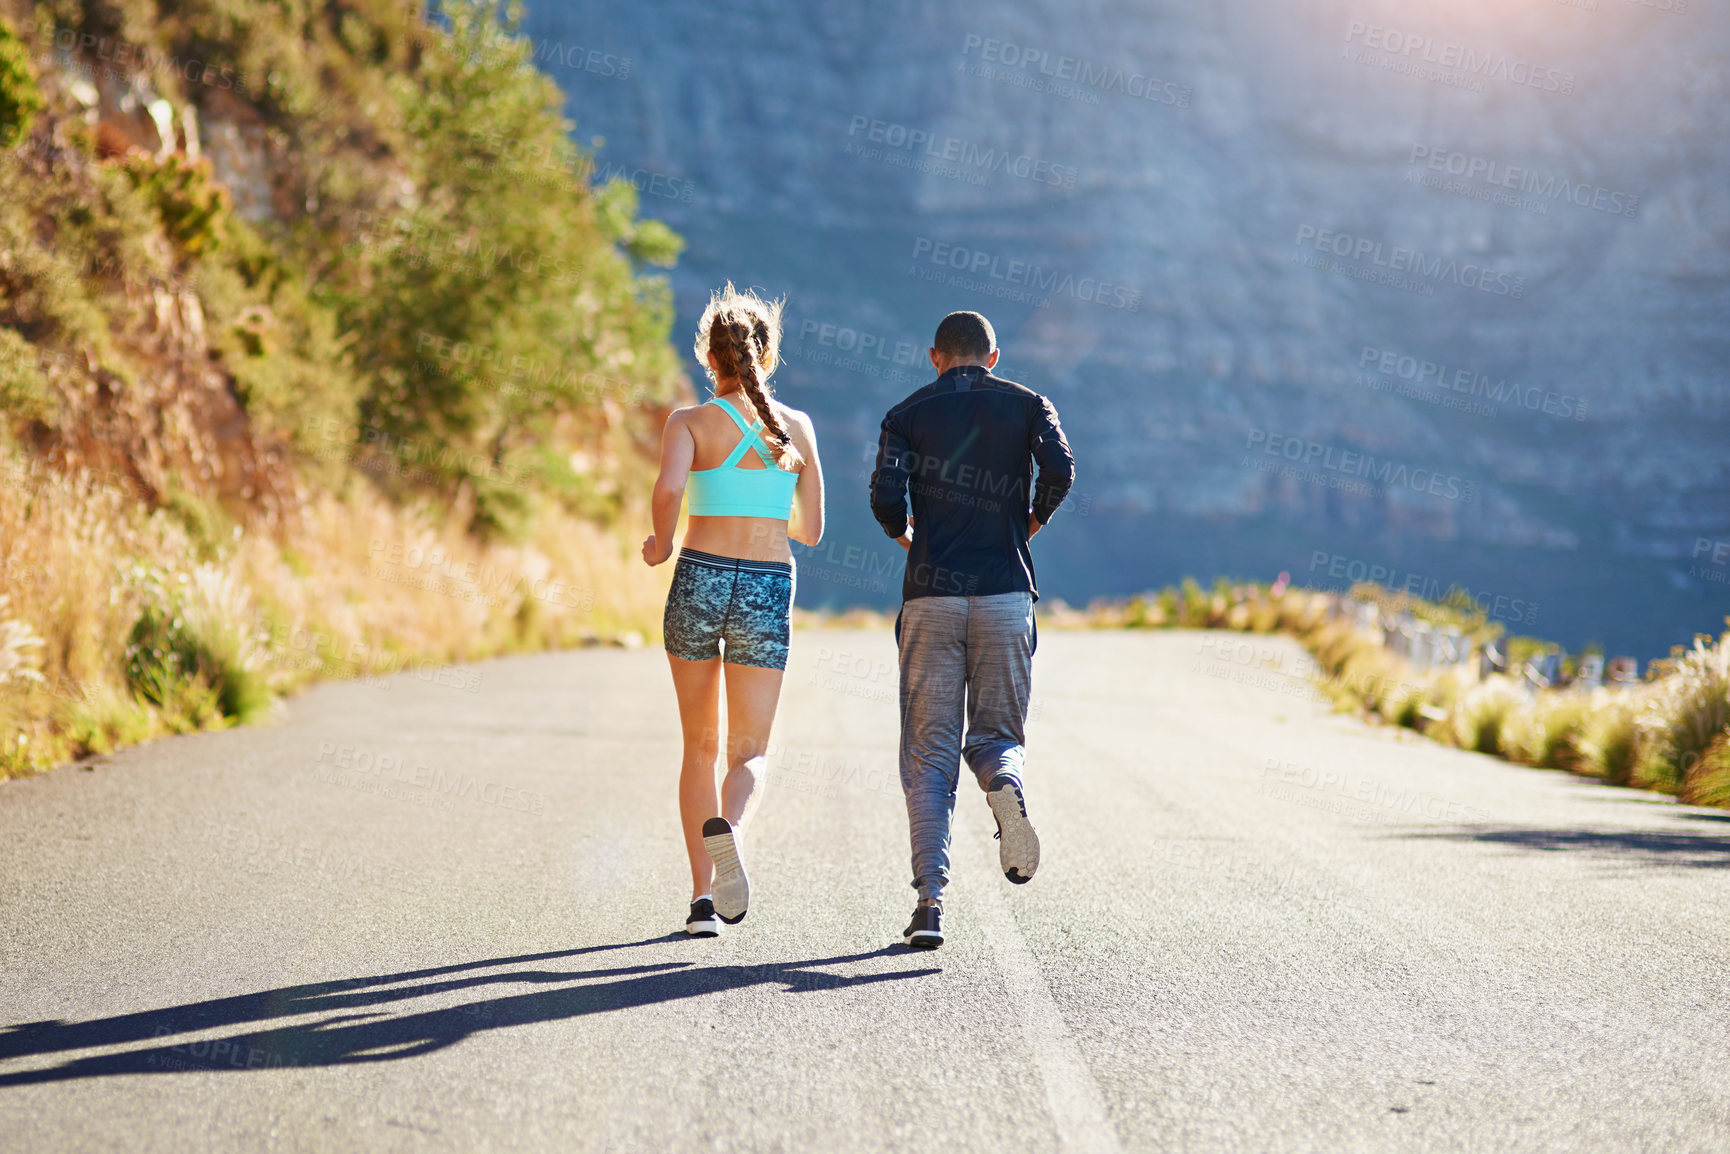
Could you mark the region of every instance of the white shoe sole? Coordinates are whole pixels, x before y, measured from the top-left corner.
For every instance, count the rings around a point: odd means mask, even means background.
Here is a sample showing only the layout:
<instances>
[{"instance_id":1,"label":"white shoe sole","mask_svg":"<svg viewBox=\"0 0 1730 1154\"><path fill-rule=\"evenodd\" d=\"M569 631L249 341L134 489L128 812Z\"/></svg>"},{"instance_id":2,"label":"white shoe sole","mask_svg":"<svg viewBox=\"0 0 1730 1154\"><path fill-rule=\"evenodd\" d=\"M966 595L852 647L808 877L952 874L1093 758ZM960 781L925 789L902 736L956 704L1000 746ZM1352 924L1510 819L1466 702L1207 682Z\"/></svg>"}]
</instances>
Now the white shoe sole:
<instances>
[{"instance_id":1,"label":"white shoe sole","mask_svg":"<svg viewBox=\"0 0 1730 1154\"><path fill-rule=\"evenodd\" d=\"M941 932L922 931L904 936L904 945L914 948L933 949L940 947L945 938Z\"/></svg>"},{"instance_id":2,"label":"white shoe sole","mask_svg":"<svg viewBox=\"0 0 1730 1154\"><path fill-rule=\"evenodd\" d=\"M705 919L687 922L686 927L687 934L693 937L711 937L718 936L720 931L720 919Z\"/></svg>"},{"instance_id":3,"label":"white shoe sole","mask_svg":"<svg viewBox=\"0 0 1730 1154\"><path fill-rule=\"evenodd\" d=\"M988 803L999 824L1000 836L1000 865L1007 879L1015 884L1024 884L1032 879L1040 863L1040 843L1037 835L1024 813L1024 806L1014 787L1004 787L987 794Z\"/></svg>"},{"instance_id":4,"label":"white shoe sole","mask_svg":"<svg viewBox=\"0 0 1730 1154\"><path fill-rule=\"evenodd\" d=\"M705 824L705 831L714 828L716 832L705 834L704 843L715 869L712 900L717 915L728 924L736 924L744 918L748 910L749 894L749 881L739 854L735 833L724 819L716 818Z\"/></svg>"}]
</instances>

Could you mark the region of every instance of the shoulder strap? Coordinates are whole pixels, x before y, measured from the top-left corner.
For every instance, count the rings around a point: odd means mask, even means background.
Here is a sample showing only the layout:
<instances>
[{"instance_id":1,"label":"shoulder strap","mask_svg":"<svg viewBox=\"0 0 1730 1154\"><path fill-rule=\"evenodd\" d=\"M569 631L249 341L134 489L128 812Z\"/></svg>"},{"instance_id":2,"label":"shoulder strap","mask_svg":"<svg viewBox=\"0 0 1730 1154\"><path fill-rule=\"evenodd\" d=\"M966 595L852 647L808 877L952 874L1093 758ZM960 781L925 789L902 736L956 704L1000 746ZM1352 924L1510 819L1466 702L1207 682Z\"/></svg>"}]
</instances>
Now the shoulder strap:
<instances>
[{"instance_id":1,"label":"shoulder strap","mask_svg":"<svg viewBox=\"0 0 1730 1154\"><path fill-rule=\"evenodd\" d=\"M733 404L721 396L711 397L711 403L715 404L728 414L744 434L732 452L720 467L727 468L736 466L742 459L747 449L755 449L764 466L770 468L778 467L774 454L768 448L754 424L747 422Z\"/></svg>"}]
</instances>

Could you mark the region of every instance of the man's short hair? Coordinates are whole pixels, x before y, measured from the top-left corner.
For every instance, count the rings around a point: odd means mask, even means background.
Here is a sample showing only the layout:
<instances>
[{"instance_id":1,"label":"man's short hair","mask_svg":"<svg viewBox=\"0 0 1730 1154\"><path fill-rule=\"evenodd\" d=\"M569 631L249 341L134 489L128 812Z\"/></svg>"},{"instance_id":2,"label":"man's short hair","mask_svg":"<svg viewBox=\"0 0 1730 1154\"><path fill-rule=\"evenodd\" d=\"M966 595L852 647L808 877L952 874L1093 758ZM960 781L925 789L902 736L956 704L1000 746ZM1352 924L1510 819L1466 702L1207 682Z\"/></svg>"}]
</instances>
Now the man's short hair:
<instances>
[{"instance_id":1,"label":"man's short hair","mask_svg":"<svg viewBox=\"0 0 1730 1154\"><path fill-rule=\"evenodd\" d=\"M949 313L937 328L934 340L934 346L938 354L943 356L985 359L995 348L995 334L989 321L981 314L969 310Z\"/></svg>"}]
</instances>

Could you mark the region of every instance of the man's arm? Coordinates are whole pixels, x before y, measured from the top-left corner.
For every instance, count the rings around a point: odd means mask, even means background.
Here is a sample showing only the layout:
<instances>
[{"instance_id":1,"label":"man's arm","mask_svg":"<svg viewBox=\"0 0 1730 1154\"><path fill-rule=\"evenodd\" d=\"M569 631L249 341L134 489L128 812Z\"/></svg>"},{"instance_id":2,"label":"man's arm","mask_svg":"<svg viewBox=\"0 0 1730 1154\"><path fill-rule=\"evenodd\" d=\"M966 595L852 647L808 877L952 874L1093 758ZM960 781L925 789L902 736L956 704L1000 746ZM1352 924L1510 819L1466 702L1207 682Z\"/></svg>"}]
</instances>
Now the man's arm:
<instances>
[{"instance_id":1,"label":"man's arm","mask_svg":"<svg viewBox=\"0 0 1730 1154\"><path fill-rule=\"evenodd\" d=\"M909 476L906 466L908 461L908 445L896 414L892 412L882 421L876 464L870 481L870 498L873 514L887 535L907 543L908 537L907 493Z\"/></svg>"},{"instance_id":2,"label":"man's arm","mask_svg":"<svg viewBox=\"0 0 1730 1154\"><path fill-rule=\"evenodd\" d=\"M1040 397L1040 412L1035 417L1030 449L1038 469L1034 485L1029 530L1030 537L1048 522L1065 499L1074 481L1074 466L1072 454L1060 426L1055 408L1048 399Z\"/></svg>"},{"instance_id":3,"label":"man's arm","mask_svg":"<svg viewBox=\"0 0 1730 1154\"><path fill-rule=\"evenodd\" d=\"M808 415L797 410L788 409L787 425L804 463L795 490L794 515L789 526L789 536L805 545L816 546L820 541L825 527L825 501L824 482L814 427Z\"/></svg>"}]
</instances>

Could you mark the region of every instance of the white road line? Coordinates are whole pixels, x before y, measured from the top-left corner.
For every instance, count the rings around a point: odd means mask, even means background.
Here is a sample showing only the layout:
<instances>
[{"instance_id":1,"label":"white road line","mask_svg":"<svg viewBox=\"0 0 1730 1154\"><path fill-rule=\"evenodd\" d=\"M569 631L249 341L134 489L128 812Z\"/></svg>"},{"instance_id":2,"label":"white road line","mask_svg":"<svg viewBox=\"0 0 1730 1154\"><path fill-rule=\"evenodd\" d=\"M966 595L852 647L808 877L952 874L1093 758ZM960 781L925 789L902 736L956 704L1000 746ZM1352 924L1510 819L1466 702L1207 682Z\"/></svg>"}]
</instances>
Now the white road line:
<instances>
[{"instance_id":1,"label":"white road line","mask_svg":"<svg viewBox=\"0 0 1730 1154\"><path fill-rule=\"evenodd\" d=\"M1107 1117L1101 1093L1053 999L1043 975L1013 917L1002 889L1010 884L1004 879L995 854L996 843L972 821L957 820L953 847L968 846L969 902L1003 977L1006 992L1022 1024L1028 1050L1045 1086L1047 1104L1063 1151L1114 1154L1121 1149L1114 1128ZM961 790L957 802L978 801L971 791ZM982 835L990 852L978 849Z\"/></svg>"}]
</instances>

